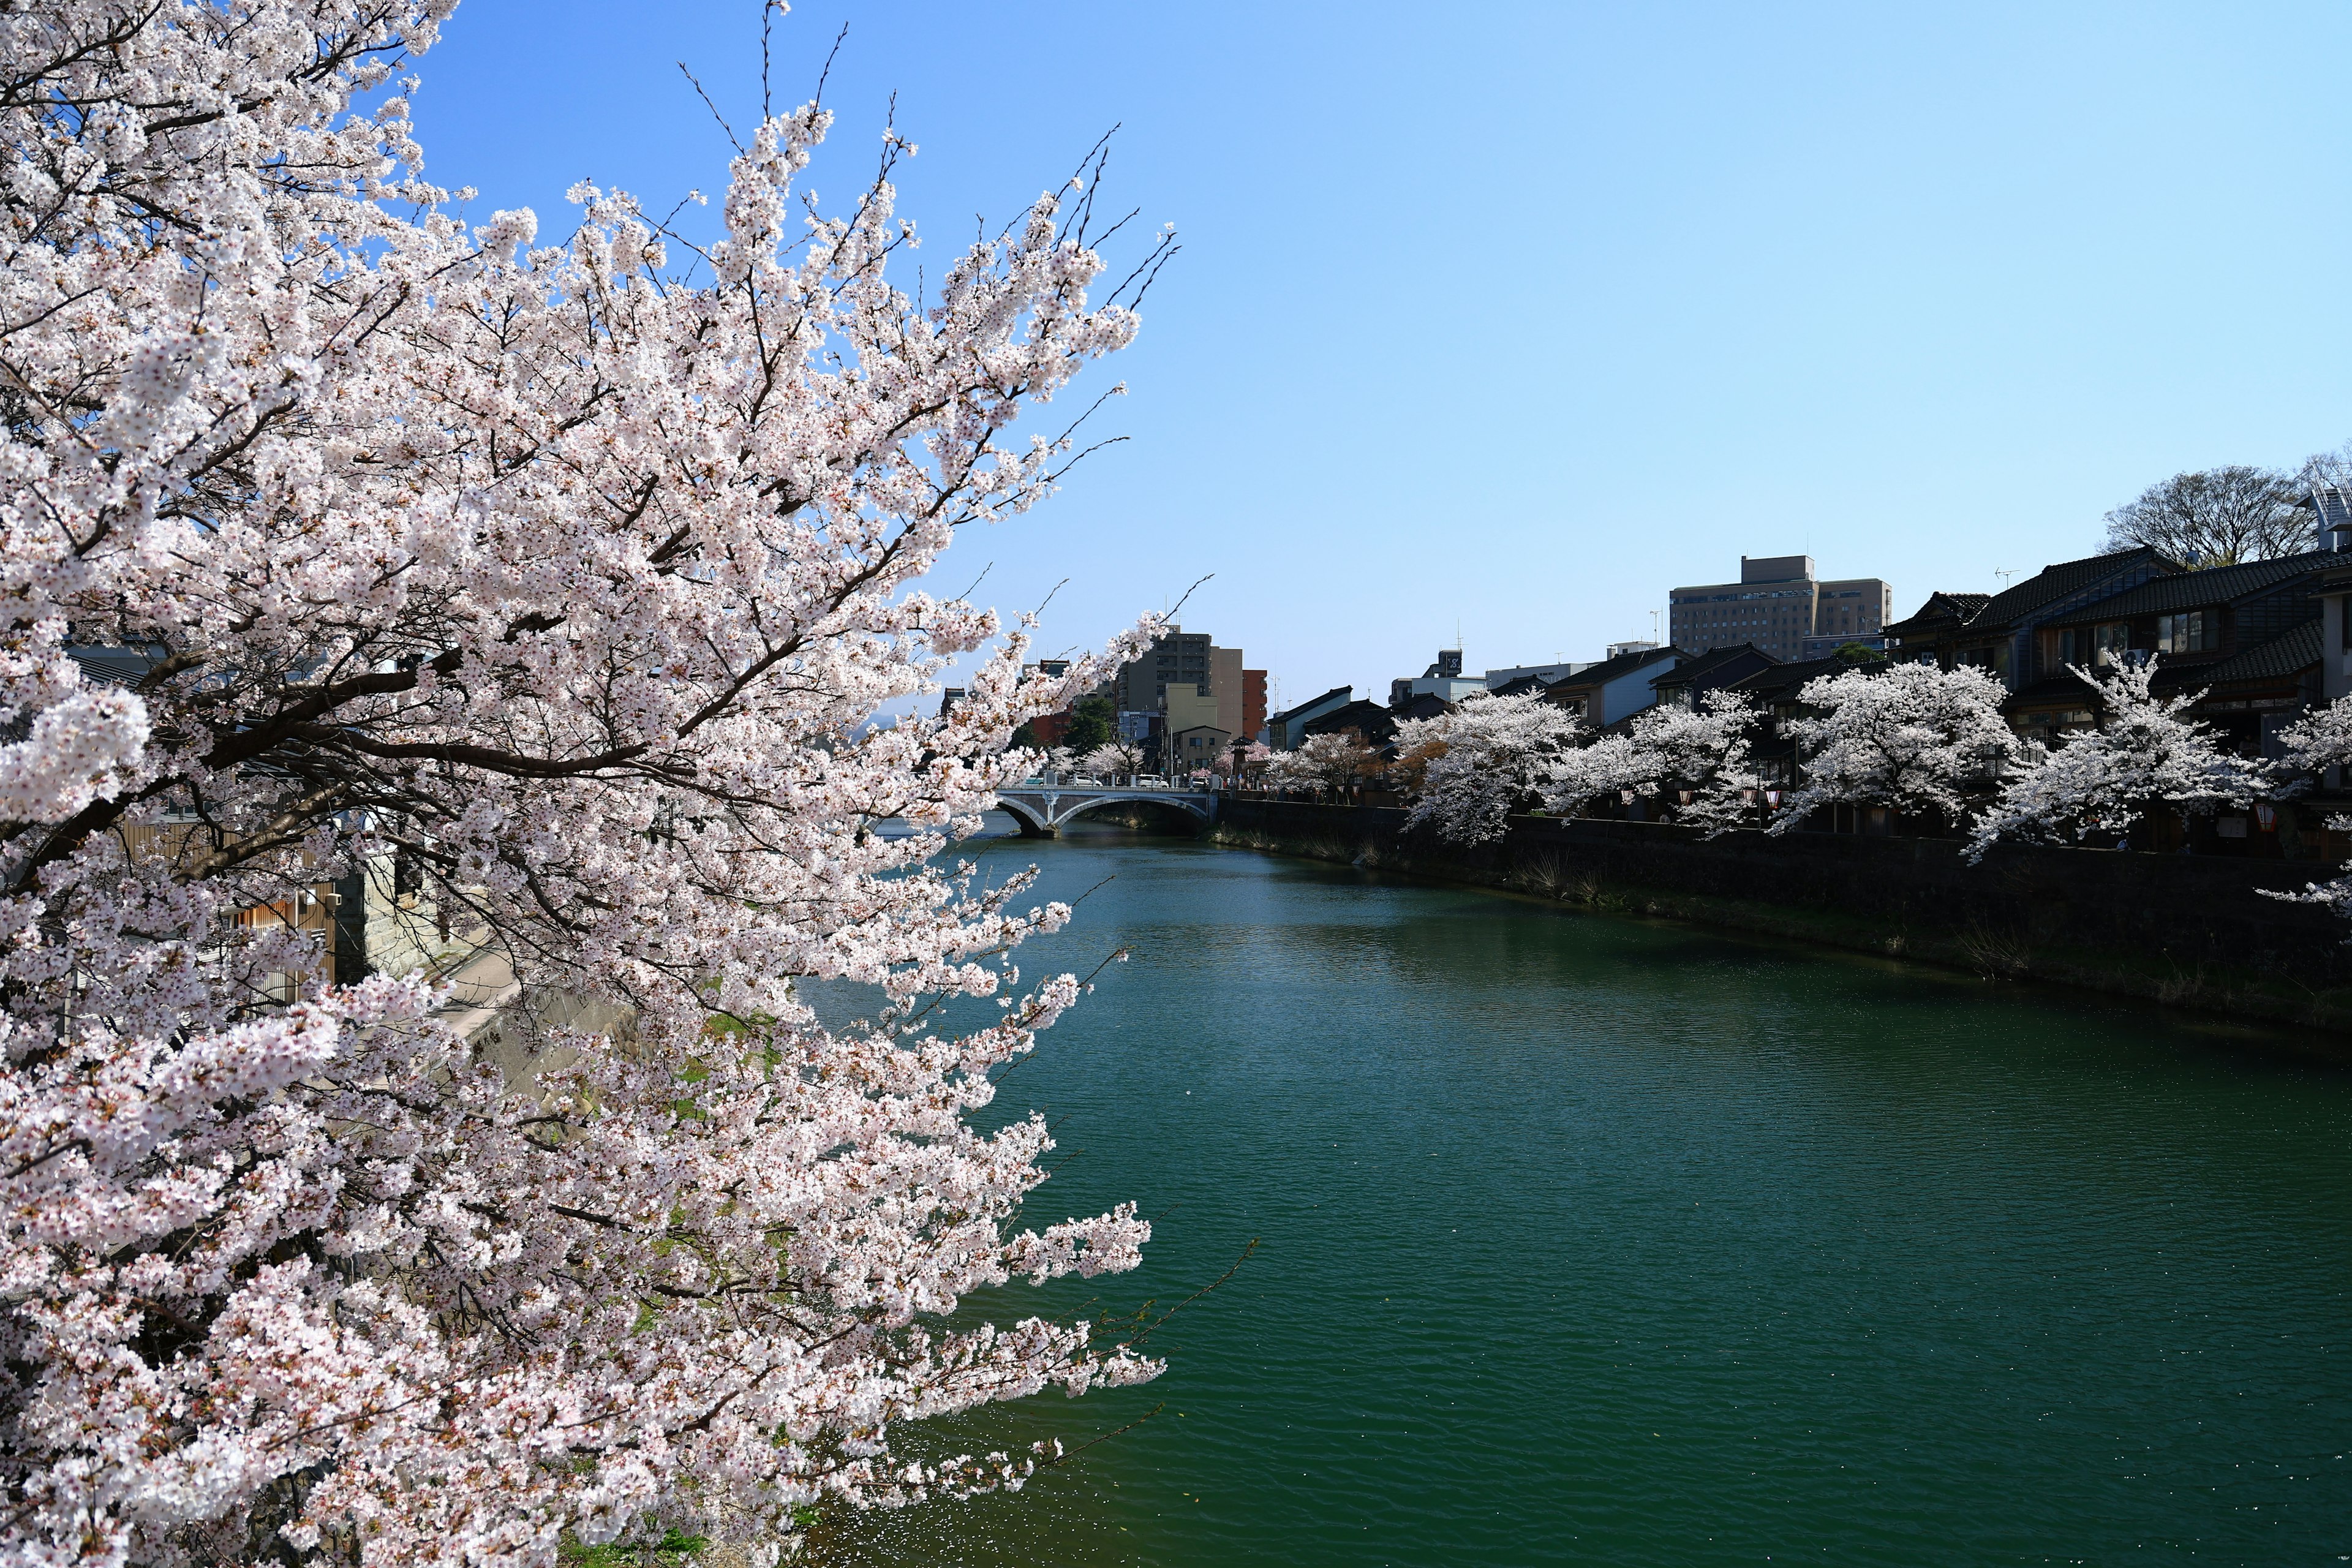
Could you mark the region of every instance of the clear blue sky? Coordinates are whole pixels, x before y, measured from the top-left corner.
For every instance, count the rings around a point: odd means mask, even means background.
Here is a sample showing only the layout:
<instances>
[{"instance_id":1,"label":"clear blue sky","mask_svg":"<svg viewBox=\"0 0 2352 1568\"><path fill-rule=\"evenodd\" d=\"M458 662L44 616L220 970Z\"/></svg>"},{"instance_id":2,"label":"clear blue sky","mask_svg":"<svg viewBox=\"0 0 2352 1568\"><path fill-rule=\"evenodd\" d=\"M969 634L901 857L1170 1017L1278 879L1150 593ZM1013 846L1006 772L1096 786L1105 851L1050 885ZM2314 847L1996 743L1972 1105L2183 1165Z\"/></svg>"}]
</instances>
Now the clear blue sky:
<instances>
[{"instance_id":1,"label":"clear blue sky","mask_svg":"<svg viewBox=\"0 0 2352 1568\"><path fill-rule=\"evenodd\" d=\"M1995 573L2091 552L2105 510L2172 471L2232 461L2287 465L2352 437L2352 157L2342 82L2352 59L2352 10L2340 5L1106 5L814 1L777 24L773 78L780 105L804 100L844 19L851 25L824 97L840 120L816 188L846 199L869 169L889 94L919 153L899 183L937 268L982 213L999 224L1119 121L1108 198L1180 226L1185 248L1150 297L1142 339L1095 378L1131 387L1099 417L1128 436L1030 516L963 542L943 589L993 563L981 598L1032 605L1062 576L1048 641L1088 643L1213 571L1182 617L1270 668L1291 700L1344 682L1378 694L1462 631L1470 668L1595 655L1604 642L1646 633L1671 584L1734 576L1738 555L1811 552L1828 575L1884 575L1906 614L1931 589L1990 589ZM664 210L688 188L722 189L728 144L673 63L687 59L740 129L759 114L757 0L467 0L423 67L417 119L433 177L568 228L562 190L586 175Z\"/></svg>"}]
</instances>

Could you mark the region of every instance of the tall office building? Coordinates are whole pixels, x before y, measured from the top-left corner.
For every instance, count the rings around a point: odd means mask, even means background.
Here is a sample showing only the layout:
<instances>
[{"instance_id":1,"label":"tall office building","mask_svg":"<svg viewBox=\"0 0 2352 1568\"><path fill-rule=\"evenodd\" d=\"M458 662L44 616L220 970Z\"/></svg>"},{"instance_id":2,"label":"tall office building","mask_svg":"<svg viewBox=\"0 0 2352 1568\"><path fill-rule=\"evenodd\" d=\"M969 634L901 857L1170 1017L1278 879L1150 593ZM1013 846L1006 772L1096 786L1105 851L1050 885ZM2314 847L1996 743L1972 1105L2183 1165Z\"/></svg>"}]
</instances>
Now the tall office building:
<instances>
[{"instance_id":1,"label":"tall office building","mask_svg":"<svg viewBox=\"0 0 2352 1568\"><path fill-rule=\"evenodd\" d=\"M1186 700L1196 696L1215 699L1215 726L1229 735L1249 735L1265 723L1265 672L1244 670L1243 650L1213 646L1210 636L1171 627L1142 657L1122 667L1113 680L1112 701L1118 712L1168 712L1171 689Z\"/></svg>"},{"instance_id":2,"label":"tall office building","mask_svg":"<svg viewBox=\"0 0 2352 1568\"><path fill-rule=\"evenodd\" d=\"M1121 667L1114 680L1113 704L1119 712L1161 711L1169 686L1175 683L1188 688L1212 685L1211 638L1207 634L1186 634L1179 627L1171 627L1139 658Z\"/></svg>"},{"instance_id":3,"label":"tall office building","mask_svg":"<svg viewBox=\"0 0 2352 1568\"><path fill-rule=\"evenodd\" d=\"M1848 640L1875 644L1893 614L1892 585L1876 578L1818 580L1811 556L1743 557L1738 583L1675 587L1670 595L1671 644L1690 654L1748 643L1785 663L1824 655Z\"/></svg>"}]
</instances>

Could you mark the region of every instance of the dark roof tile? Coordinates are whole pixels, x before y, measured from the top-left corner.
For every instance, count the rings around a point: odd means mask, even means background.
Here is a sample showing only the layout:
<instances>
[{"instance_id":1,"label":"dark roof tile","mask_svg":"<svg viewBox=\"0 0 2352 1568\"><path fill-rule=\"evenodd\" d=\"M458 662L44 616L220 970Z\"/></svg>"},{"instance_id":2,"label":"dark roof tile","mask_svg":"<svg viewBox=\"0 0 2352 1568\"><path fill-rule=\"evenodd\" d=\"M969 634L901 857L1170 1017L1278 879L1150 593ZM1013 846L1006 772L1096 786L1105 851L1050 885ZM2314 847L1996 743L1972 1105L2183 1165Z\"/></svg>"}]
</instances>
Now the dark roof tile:
<instances>
[{"instance_id":1,"label":"dark roof tile","mask_svg":"<svg viewBox=\"0 0 2352 1568\"><path fill-rule=\"evenodd\" d=\"M1547 689L1558 689L1603 684L1669 656L1686 660L1693 656L1671 647L1666 647L1628 653L1591 666L1548 685Z\"/></svg>"},{"instance_id":2,"label":"dark roof tile","mask_svg":"<svg viewBox=\"0 0 2352 1568\"><path fill-rule=\"evenodd\" d=\"M1654 678L1652 685L1685 683L1701 678L1735 659L1752 654L1776 665L1781 661L1748 642L1713 649L1705 653L1690 657L1672 669Z\"/></svg>"},{"instance_id":3,"label":"dark roof tile","mask_svg":"<svg viewBox=\"0 0 2352 1568\"><path fill-rule=\"evenodd\" d=\"M1882 628L1882 635L1900 636L1909 631L1950 621L1965 624L1981 611L1993 595L1986 594L1936 591L1908 617L1888 624Z\"/></svg>"},{"instance_id":4,"label":"dark roof tile","mask_svg":"<svg viewBox=\"0 0 2352 1568\"><path fill-rule=\"evenodd\" d=\"M2170 567L2174 564L2148 547L2136 548L2046 566L2041 573L1990 597L1969 623L1999 626L2144 562Z\"/></svg>"},{"instance_id":5,"label":"dark roof tile","mask_svg":"<svg viewBox=\"0 0 2352 1568\"><path fill-rule=\"evenodd\" d=\"M2234 655L2198 673L2194 678L2200 684L2218 684L2248 680L2289 679L2320 663L2323 654L2322 623L2315 619L2302 624L2281 636Z\"/></svg>"},{"instance_id":6,"label":"dark roof tile","mask_svg":"<svg viewBox=\"0 0 2352 1568\"><path fill-rule=\"evenodd\" d=\"M1345 686L1333 689L1315 698L1272 716L1270 721L1277 723L1286 722L1295 716L1336 698L1345 700L1352 695L1352 686Z\"/></svg>"},{"instance_id":7,"label":"dark roof tile","mask_svg":"<svg viewBox=\"0 0 2352 1568\"><path fill-rule=\"evenodd\" d=\"M2315 571L2337 560L2332 552L2311 552L2158 577L2049 623L2054 626L2075 626L2224 604Z\"/></svg>"},{"instance_id":8,"label":"dark roof tile","mask_svg":"<svg viewBox=\"0 0 2352 1568\"><path fill-rule=\"evenodd\" d=\"M1833 656L1824 658L1778 665L1730 684L1727 689L1747 696L1769 700L1798 689L1817 676L1839 674L1849 669L1878 670L1886 668L1887 660L1851 661Z\"/></svg>"}]
</instances>

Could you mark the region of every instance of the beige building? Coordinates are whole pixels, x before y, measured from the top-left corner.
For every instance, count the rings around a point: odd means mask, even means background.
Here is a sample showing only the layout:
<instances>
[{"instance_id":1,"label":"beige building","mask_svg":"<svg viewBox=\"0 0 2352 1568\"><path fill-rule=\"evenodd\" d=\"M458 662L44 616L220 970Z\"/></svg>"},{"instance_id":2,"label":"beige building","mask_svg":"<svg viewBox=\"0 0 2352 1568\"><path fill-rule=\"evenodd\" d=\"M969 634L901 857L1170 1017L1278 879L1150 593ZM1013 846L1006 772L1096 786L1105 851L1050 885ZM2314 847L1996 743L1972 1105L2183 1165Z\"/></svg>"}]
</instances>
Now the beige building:
<instances>
[{"instance_id":1,"label":"beige building","mask_svg":"<svg viewBox=\"0 0 2352 1568\"><path fill-rule=\"evenodd\" d=\"M1242 733L1244 727L1244 694L1243 649L1213 647L1209 649L1211 678L1209 689L1216 701L1215 726L1230 735Z\"/></svg>"},{"instance_id":2,"label":"beige building","mask_svg":"<svg viewBox=\"0 0 2352 1568\"><path fill-rule=\"evenodd\" d=\"M1114 679L1111 694L1115 710L1120 712L1164 712L1164 700L1175 691L1198 689L1214 693L1220 709L1216 722L1230 732L1242 732L1244 718L1245 687L1243 649L1213 647L1208 634L1188 633L1171 626L1144 655L1122 667Z\"/></svg>"},{"instance_id":3,"label":"beige building","mask_svg":"<svg viewBox=\"0 0 2352 1568\"><path fill-rule=\"evenodd\" d=\"M1201 686L1171 686L1166 693L1163 734L1171 753L1164 763L1171 773L1181 775L1195 768L1213 765L1228 748L1235 731L1223 725L1221 715L1229 700ZM1237 698L1229 700L1237 713L1239 705Z\"/></svg>"},{"instance_id":4,"label":"beige building","mask_svg":"<svg viewBox=\"0 0 2352 1568\"><path fill-rule=\"evenodd\" d=\"M1692 655L1748 643L1786 663L1825 655L1845 641L1875 643L1892 617L1892 585L1877 578L1818 580L1811 555L1741 558L1740 580L1736 583L1676 587L1670 592L1670 644Z\"/></svg>"}]
</instances>

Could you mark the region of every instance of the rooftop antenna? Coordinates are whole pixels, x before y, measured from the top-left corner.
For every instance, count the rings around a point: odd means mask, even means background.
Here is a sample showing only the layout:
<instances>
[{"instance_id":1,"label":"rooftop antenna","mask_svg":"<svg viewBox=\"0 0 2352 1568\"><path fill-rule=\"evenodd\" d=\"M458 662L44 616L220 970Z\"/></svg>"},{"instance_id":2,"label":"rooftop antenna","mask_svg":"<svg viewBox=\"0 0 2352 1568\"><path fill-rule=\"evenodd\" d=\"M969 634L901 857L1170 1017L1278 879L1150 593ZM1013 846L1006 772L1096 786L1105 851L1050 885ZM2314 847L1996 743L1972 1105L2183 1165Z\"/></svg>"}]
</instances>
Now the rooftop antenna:
<instances>
[{"instance_id":1,"label":"rooftop antenna","mask_svg":"<svg viewBox=\"0 0 2352 1568\"><path fill-rule=\"evenodd\" d=\"M2015 575L2017 569L1994 569L1994 574L2001 579L2004 590L2010 585L2010 580Z\"/></svg>"}]
</instances>

